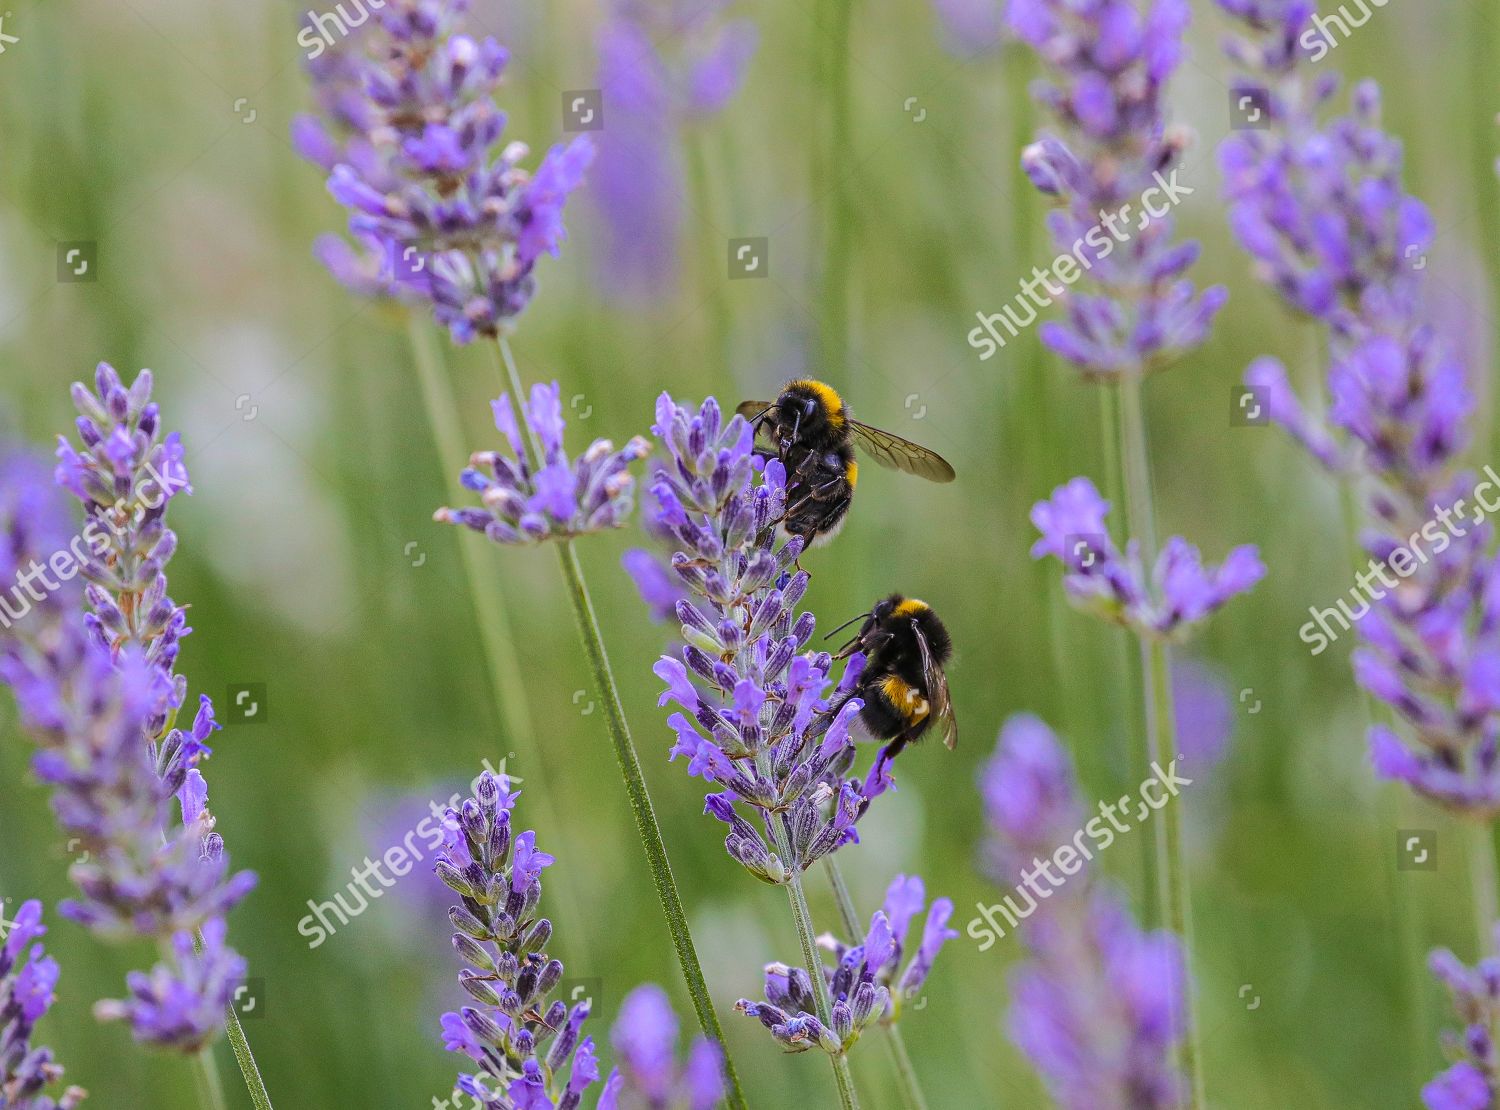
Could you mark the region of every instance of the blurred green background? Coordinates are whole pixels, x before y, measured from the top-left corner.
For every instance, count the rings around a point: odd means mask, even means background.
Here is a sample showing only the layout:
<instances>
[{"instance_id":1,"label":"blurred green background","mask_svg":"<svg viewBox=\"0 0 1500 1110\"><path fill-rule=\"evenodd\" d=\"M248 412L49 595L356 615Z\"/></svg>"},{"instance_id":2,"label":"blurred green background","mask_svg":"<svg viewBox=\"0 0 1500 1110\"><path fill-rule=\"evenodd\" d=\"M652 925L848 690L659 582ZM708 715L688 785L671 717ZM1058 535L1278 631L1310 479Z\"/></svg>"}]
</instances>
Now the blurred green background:
<instances>
[{"instance_id":1,"label":"blurred green background","mask_svg":"<svg viewBox=\"0 0 1500 1110\"><path fill-rule=\"evenodd\" d=\"M547 880L557 955L598 993L596 1037L635 983L655 979L688 1011L550 550L480 552L501 581L536 732L502 734L457 547L478 540L430 521L463 459L438 458L400 319L339 289L308 249L343 216L287 140L290 118L309 107L293 3L184 4L160 0L6 0L0 83L0 422L43 448L72 421L66 386L100 361L155 371L167 426L182 429L197 493L173 507L181 544L171 580L195 627L181 662L196 694L264 682L267 719L226 729L207 768L215 812L236 864L259 871L262 886L231 918L231 936L263 983L260 1018L245 1025L278 1106L419 1108L448 1090L457 1064L437 1043L436 1016L455 1000L455 961L426 879L412 875L314 951L296 922L488 761L547 786L555 827L524 794L519 811L560 859ZM1135 784L1132 670L1124 637L1066 608L1052 567L1030 562L1029 506L1076 472L1107 482L1096 390L1039 349L1033 332L983 364L964 335L1053 253L1016 155L1034 131L1033 58L1010 47L952 54L926 4L853 5L847 68L852 114L841 131L833 111L838 0L738 6L762 32L744 89L690 140L706 175L684 217L679 292L628 310L610 306L592 283L597 217L576 199L564 256L541 263L541 289L514 342L526 377L561 379L573 443L646 431L655 395L761 397L792 373L815 372L846 391L860 417L937 447L961 475L946 488L871 472L840 541L812 557L809 603L827 629L894 588L924 597L946 615L959 647L950 675L964 740L956 754L931 745L902 759L900 787L842 859L863 912L872 910L893 875L914 870L958 904L957 928L1000 894L974 866L983 826L974 779L1008 713L1037 711L1068 739L1090 797L1115 797ZM1236 542L1258 543L1271 572L1252 597L1229 606L1188 653L1218 676L1234 718L1228 756L1185 793L1199 946L1197 968L1211 1102L1230 1108L1410 1107L1440 1061L1435 1035L1447 1005L1419 965L1431 944L1474 955L1463 837L1445 817L1372 782L1344 643L1312 660L1296 637L1309 604L1328 605L1350 586L1337 490L1276 432L1229 427L1230 389L1252 356L1280 353L1306 385L1319 380L1318 335L1288 320L1227 239L1213 153L1230 121L1223 21L1205 2L1174 92L1174 117L1196 130L1180 224L1206 247L1196 276L1233 290L1210 343L1147 387L1162 530L1184 532L1215 559ZM1408 185L1432 204L1440 234L1429 264L1441 318L1465 346L1483 404L1475 462L1489 461L1497 192L1494 177L1500 14L1480 0L1390 4L1322 65L1384 82L1388 125L1409 143ZM832 1080L817 1054L785 1058L732 1001L759 992L760 965L796 954L784 898L729 863L697 782L664 760L671 741L650 668L665 642L618 564L638 529L580 544L664 832L752 1105L832 1105ZM195 1106L189 1065L144 1053L87 1015L149 951L105 948L55 916L67 865L8 701L0 705L0 896L44 899L64 980L42 1036L101 1108ZM920 1008L902 1022L933 1108L1043 1105L1042 1088L1002 1032L1013 938L983 953L964 936L944 950ZM502 105L537 152L562 137L561 91L593 86L599 4L477 2L473 25L508 42L515 57ZM840 212L849 222L850 356L824 363L823 244ZM494 444L487 401L501 389L488 353L443 342L472 448ZM872 1037L853 1062L868 1107L896 1107L887 1055ZM726 239L768 236L770 278L728 282ZM1437 830L1438 870L1397 873L1397 828ZM1149 837L1136 834L1105 858L1143 913L1139 868ZM58 282L58 243L95 242L94 282ZM833 928L832 900L814 875L815 918Z\"/></svg>"}]
</instances>

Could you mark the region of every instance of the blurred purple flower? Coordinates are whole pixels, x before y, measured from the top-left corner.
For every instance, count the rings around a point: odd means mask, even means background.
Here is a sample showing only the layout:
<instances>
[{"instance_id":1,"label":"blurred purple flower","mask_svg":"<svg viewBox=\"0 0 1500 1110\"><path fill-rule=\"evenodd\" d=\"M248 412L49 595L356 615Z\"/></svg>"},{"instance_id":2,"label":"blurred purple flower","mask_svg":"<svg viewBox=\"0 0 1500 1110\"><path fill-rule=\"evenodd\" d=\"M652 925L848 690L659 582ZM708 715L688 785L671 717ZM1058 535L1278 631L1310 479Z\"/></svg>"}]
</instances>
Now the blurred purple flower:
<instances>
[{"instance_id":1,"label":"blurred purple flower","mask_svg":"<svg viewBox=\"0 0 1500 1110\"><path fill-rule=\"evenodd\" d=\"M1423 1089L1423 1100L1428 1110L1491 1110L1500 1100L1500 1067L1493 1038L1495 1029L1500 1026L1500 957L1486 956L1473 969L1462 964L1450 950L1439 949L1430 954L1429 965L1433 973L1448 990L1462 1029L1443 1033L1444 1052L1455 1063ZM1500 942L1500 927L1496 927L1496 940Z\"/></svg>"},{"instance_id":2,"label":"blurred purple flower","mask_svg":"<svg viewBox=\"0 0 1500 1110\"><path fill-rule=\"evenodd\" d=\"M51 1049L30 1044L35 1026L51 1007L60 971L57 961L47 956L38 940L48 931L41 923L41 904L33 899L21 904L7 930L0 930L0 1034L0 1106L20 1110L72 1110L83 1101L86 1092L72 1085L55 1097L46 1093L47 1088L63 1079L64 1069L55 1063Z\"/></svg>"},{"instance_id":3,"label":"blurred purple flower","mask_svg":"<svg viewBox=\"0 0 1500 1110\"><path fill-rule=\"evenodd\" d=\"M252 872L230 873L228 857L207 806L207 788L198 765L210 752L206 742L217 727L211 702L202 696L190 727L174 727L186 699L186 679L174 670L182 638L188 634L185 609L168 597L165 569L178 544L164 517L172 498L191 489L178 436L163 433L148 371L127 388L109 364L98 365L93 391L78 382L73 387L79 445L60 439L55 481L84 503L85 525L71 543L58 541L59 509L46 507L48 495L33 467L11 463L0 487L0 565L15 568L43 560L61 579L28 619L0 631L0 679L15 691L25 727L39 747L31 765L37 777L53 789L53 813L82 856L69 870L83 898L63 903L59 912L108 938L145 937L161 941L168 958L149 974L129 978L136 1003L100 1003L100 1016L129 1018L139 1040L192 1053L209 1042L221 1026L227 980L243 963L221 944L199 957L192 949L195 930L223 938L223 918L256 884ZM74 558L72 573L64 575L58 553ZM51 551L30 546L40 541L58 544Z\"/></svg>"},{"instance_id":4,"label":"blurred purple flower","mask_svg":"<svg viewBox=\"0 0 1500 1110\"><path fill-rule=\"evenodd\" d=\"M725 110L742 84L759 35L747 19L718 22L716 7L679 11L619 1L598 36L598 82L608 122L599 136L599 156L591 192L601 218L605 245L596 258L597 277L603 292L624 303L645 305L671 292L677 279L679 242L686 202L682 151L684 127Z\"/></svg>"},{"instance_id":5,"label":"blurred purple flower","mask_svg":"<svg viewBox=\"0 0 1500 1110\"><path fill-rule=\"evenodd\" d=\"M997 50L1003 41L1006 25L1003 0L931 0L941 26L943 43L950 52L960 57L969 58Z\"/></svg>"},{"instance_id":6,"label":"blurred purple flower","mask_svg":"<svg viewBox=\"0 0 1500 1110\"><path fill-rule=\"evenodd\" d=\"M1170 537L1151 570L1149 582L1136 543L1132 540L1122 553L1114 544L1105 526L1109 505L1087 478L1079 477L1054 490L1051 500L1036 503L1030 516L1042 535L1030 551L1035 559L1053 555L1065 565L1064 587L1073 603L1134 630L1140 635L1180 638L1239 593L1249 591L1266 573L1253 545L1233 549L1219 567L1204 567L1199 551L1180 537Z\"/></svg>"},{"instance_id":7,"label":"blurred purple flower","mask_svg":"<svg viewBox=\"0 0 1500 1110\"><path fill-rule=\"evenodd\" d=\"M611 1042L619 1062L606 1081L596 1110L649 1110L679 1108L686 1110L714 1110L726 1092L721 1051L713 1042L702 1036L693 1039L685 1063L679 1066L676 1059L679 1024L664 991L654 984L644 984L628 994L612 1029Z\"/></svg>"},{"instance_id":8,"label":"blurred purple flower","mask_svg":"<svg viewBox=\"0 0 1500 1110\"><path fill-rule=\"evenodd\" d=\"M1142 933L1117 894L1081 860L1078 868L1041 898L1026 897L1029 908L1016 914L1027 958L1013 970L1008 1028L1012 1039L1037 1068L1053 1099L1067 1110L1097 1110L1104 1107L1174 1110L1185 1105L1186 1087L1171 1060L1179 1036L1186 968L1179 940L1169 932ZM980 788L993 836L987 852L997 882L1021 884L1027 871L1074 841L1085 819L1070 758L1045 723L1023 714L1005 722L995 753L981 775Z\"/></svg>"},{"instance_id":9,"label":"blurred purple flower","mask_svg":"<svg viewBox=\"0 0 1500 1110\"><path fill-rule=\"evenodd\" d=\"M677 603L687 598L687 591L665 562L653 553L642 548L635 548L627 551L622 557L622 565L634 582L653 619L661 623L675 619Z\"/></svg>"},{"instance_id":10,"label":"blurred purple flower","mask_svg":"<svg viewBox=\"0 0 1500 1110\"><path fill-rule=\"evenodd\" d=\"M1059 249L1086 272L1097 293L1060 290L1066 318L1041 325L1042 341L1090 377L1107 378L1147 374L1202 343L1227 294L1218 286L1199 293L1185 275L1197 256L1196 243L1174 243L1170 206L1160 216L1144 198L1150 191L1170 205L1192 188L1175 183L1184 137L1166 126L1163 107L1164 86L1181 61L1189 10L1186 0L1105 0L1080 6L1072 0L1010 0L1009 28L1048 65L1048 79L1034 87L1033 96L1053 118L1057 133L1045 132L1022 155L1022 166L1038 189L1062 202L1048 221Z\"/></svg>"},{"instance_id":11,"label":"blurred purple flower","mask_svg":"<svg viewBox=\"0 0 1500 1110\"><path fill-rule=\"evenodd\" d=\"M1269 393L1270 414L1322 463L1359 484L1371 525L1361 539L1387 586L1386 564L1401 572L1398 555L1410 564L1392 589L1375 591L1357 624L1363 644L1353 655L1357 682L1394 709L1411 741L1386 726L1372 726L1368 742L1375 771L1461 814L1489 822L1500 808L1500 566L1490 552L1491 526L1452 520L1460 498L1480 500L1472 477L1456 471L1475 405L1464 364L1428 316L1427 254L1435 229L1425 205L1404 190L1402 144L1382 129L1379 86L1366 81L1353 88L1349 113L1328 118L1340 82L1332 73L1308 71L1305 42L1316 7L1308 2L1219 0L1243 25L1227 51L1244 72L1234 89L1261 108L1267 127L1237 130L1221 149L1231 224L1260 278L1277 290L1290 308L1326 326L1329 339L1328 391L1331 402L1326 425L1309 417L1290 389L1280 364L1259 359L1246 379Z\"/></svg>"},{"instance_id":12,"label":"blurred purple flower","mask_svg":"<svg viewBox=\"0 0 1500 1110\"><path fill-rule=\"evenodd\" d=\"M565 235L561 214L593 156L593 140L585 134L551 150L533 176L519 166L529 152L523 143L500 146L506 120L493 100L509 55L492 37L477 40L457 30L466 0L424 0L384 12L357 37L320 55L311 72L323 119L301 118L293 126L294 143L303 156L329 170L328 189L350 211L349 230L362 249L339 250L322 241L317 250L338 279L358 292L426 302L457 343L500 335L526 307L535 289L534 266L541 254L557 254Z\"/></svg>"},{"instance_id":13,"label":"blurred purple flower","mask_svg":"<svg viewBox=\"0 0 1500 1110\"><path fill-rule=\"evenodd\" d=\"M1193 661L1178 661L1172 670L1172 693L1180 756L1197 774L1217 766L1226 755L1234 724L1234 705L1225 682L1214 669Z\"/></svg>"},{"instance_id":14,"label":"blurred purple flower","mask_svg":"<svg viewBox=\"0 0 1500 1110\"><path fill-rule=\"evenodd\" d=\"M579 536L622 526L634 506L635 480L627 468L650 452L647 440L637 436L618 452L609 440L595 440L578 460L570 460L562 447L565 428L558 382L550 385L536 384L524 412L525 425L541 446L541 467L534 472L528 462L523 433L507 393L493 402L496 427L506 438L510 453L486 452L475 454L461 478L464 487L479 494L483 508L438 509L435 520L467 527L502 545L524 545Z\"/></svg>"}]
</instances>

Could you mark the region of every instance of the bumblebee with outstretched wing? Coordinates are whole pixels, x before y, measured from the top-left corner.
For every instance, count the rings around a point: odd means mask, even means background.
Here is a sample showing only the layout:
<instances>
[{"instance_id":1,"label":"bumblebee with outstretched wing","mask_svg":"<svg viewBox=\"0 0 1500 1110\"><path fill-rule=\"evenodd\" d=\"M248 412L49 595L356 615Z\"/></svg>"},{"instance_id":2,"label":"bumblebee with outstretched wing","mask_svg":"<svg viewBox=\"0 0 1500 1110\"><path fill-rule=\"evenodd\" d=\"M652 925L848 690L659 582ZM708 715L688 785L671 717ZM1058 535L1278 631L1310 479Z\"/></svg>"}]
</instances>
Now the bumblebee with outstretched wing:
<instances>
[{"instance_id":1,"label":"bumblebee with outstretched wing","mask_svg":"<svg viewBox=\"0 0 1500 1110\"><path fill-rule=\"evenodd\" d=\"M853 498L859 474L855 445L879 465L942 483L954 481L954 469L937 453L903 438L853 419L840 395L828 385L808 378L790 381L774 401L745 401L735 411L750 421L770 443L765 452L781 460L788 475L788 507L782 523L788 534L801 536L809 547L824 543L834 537L842 525Z\"/></svg>"}]
</instances>

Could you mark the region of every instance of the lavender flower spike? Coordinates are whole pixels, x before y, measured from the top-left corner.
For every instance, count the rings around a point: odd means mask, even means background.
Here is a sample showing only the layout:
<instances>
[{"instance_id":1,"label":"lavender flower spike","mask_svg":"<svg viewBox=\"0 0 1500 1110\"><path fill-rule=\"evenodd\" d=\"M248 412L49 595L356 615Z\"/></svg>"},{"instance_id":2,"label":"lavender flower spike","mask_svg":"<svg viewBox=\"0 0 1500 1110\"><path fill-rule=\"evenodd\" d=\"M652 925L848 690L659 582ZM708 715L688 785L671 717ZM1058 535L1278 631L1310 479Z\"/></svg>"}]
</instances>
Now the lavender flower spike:
<instances>
[{"instance_id":1,"label":"lavender flower spike","mask_svg":"<svg viewBox=\"0 0 1500 1110\"><path fill-rule=\"evenodd\" d=\"M1070 758L1051 731L1037 718L1021 715L1007 721L980 784L992 836L986 855L994 878L1018 892L991 912L1019 919L1026 959L1012 972L1009 1036L1034 1064L1054 1100L1066 1110L1177 1110L1186 1105L1187 1086L1172 1063L1173 1044L1180 1038L1185 994L1185 968L1180 941L1169 932L1142 933L1117 894L1085 864L1040 899L1021 894L1028 871L1074 840L1085 819Z\"/></svg>"},{"instance_id":2,"label":"lavender flower spike","mask_svg":"<svg viewBox=\"0 0 1500 1110\"><path fill-rule=\"evenodd\" d=\"M1064 586L1069 597L1078 607L1097 613L1144 636L1179 639L1238 594L1250 590L1266 573L1253 545L1233 549L1219 567L1205 567L1197 549L1180 537L1171 537L1159 555L1148 580L1137 542L1131 541L1123 552L1116 547L1107 531L1106 518L1110 507L1087 478L1079 477L1054 490L1052 498L1035 505L1030 518L1043 535L1032 547L1032 557L1056 556L1065 568Z\"/></svg>"},{"instance_id":3,"label":"lavender flower spike","mask_svg":"<svg viewBox=\"0 0 1500 1110\"><path fill-rule=\"evenodd\" d=\"M691 594L675 608L684 639L678 657L664 656L654 669L665 685L659 704L675 701L681 709L667 720L678 736L670 757L686 757L688 772L719 788L705 797L707 812L730 827L725 846L731 857L764 882L779 885L857 837L855 826L872 800L891 785L888 766L875 768L862 782L848 777L857 756L849 728L863 703L852 697L864 659L854 656L836 688L831 681L832 660L827 652L804 652L816 625L811 612L797 612L809 575L792 567L803 542L798 537L778 545L775 526L785 508L786 478L779 460L765 462L753 454L753 429L738 415L725 426L717 402L709 398L696 412L661 395L654 430L670 460L653 474L653 523L676 547L671 566ZM737 807L742 805L759 823L748 821Z\"/></svg>"},{"instance_id":4,"label":"lavender flower spike","mask_svg":"<svg viewBox=\"0 0 1500 1110\"><path fill-rule=\"evenodd\" d=\"M741 999L736 1008L761 1022L788 1052L802 1052L816 1046L833 1056L848 1052L865 1028L873 1023L890 1024L899 1020L903 1003L917 997L943 944L959 935L947 926L954 907L949 898L936 899L928 912L919 946L902 968L908 929L925 904L924 885L919 877L898 876L889 887L883 908L875 913L865 937L847 945L825 935L819 943L836 957L834 966L821 968L833 998L833 1028L828 1028L815 1016L816 1000L807 970L778 963L767 966L765 980L766 1002Z\"/></svg>"},{"instance_id":5,"label":"lavender flower spike","mask_svg":"<svg viewBox=\"0 0 1500 1110\"><path fill-rule=\"evenodd\" d=\"M607 296L643 307L660 301L676 287L685 196L683 143L686 129L724 111L741 86L759 37L754 24L744 19L719 20L720 3L706 6L678 1L652 6L629 0L611 0L609 17L598 34L598 86L608 113L608 126L599 133L598 161L591 172L591 194L601 218L602 244L595 257L598 281Z\"/></svg>"},{"instance_id":6,"label":"lavender flower spike","mask_svg":"<svg viewBox=\"0 0 1500 1110\"><path fill-rule=\"evenodd\" d=\"M1262 279L1279 291L1290 308L1327 326L1331 359L1327 381L1332 402L1327 426L1304 415L1278 363L1259 359L1246 379L1268 392L1271 416L1326 465L1360 481L1372 527L1361 539L1383 584L1342 629L1357 620L1362 644L1353 655L1357 682L1394 709L1411 741L1386 726L1372 726L1368 740L1374 770L1455 812L1488 823L1500 812L1500 628L1500 565L1489 551L1493 528L1465 518L1461 505L1477 500L1474 479L1457 468L1475 406L1465 368L1425 312L1425 253L1434 233L1427 207L1403 190L1401 144L1381 128L1379 87L1368 81L1354 88L1349 115L1323 118L1339 84L1335 75L1304 72L1302 42L1315 8L1302 0L1220 0L1244 27L1228 52L1247 72L1236 85L1264 106L1268 127L1237 133L1221 150L1232 226Z\"/></svg>"},{"instance_id":7,"label":"lavender flower spike","mask_svg":"<svg viewBox=\"0 0 1500 1110\"><path fill-rule=\"evenodd\" d=\"M214 831L199 764L208 753L205 742L215 727L211 705L204 698L189 729L174 726L187 686L174 667L180 641L188 632L184 611L169 599L163 569L177 546L163 514L172 497L189 488L176 435L163 436L148 372L127 388L108 364L100 364L93 391L75 384L80 449L61 441L56 481L84 501L86 525L69 540L66 518L36 467L20 457L0 464L0 572L44 564L58 579L24 618L0 631L0 680L15 689L24 727L40 748L32 763L36 776L53 789L53 808L61 828L87 855L69 870L83 897L60 911L105 937L142 936L166 942L170 957L148 977L163 986L156 1010L102 1005L101 1016L131 1018L139 1040L194 1052L215 1036L234 985L224 969L239 975L237 958L217 944L195 953L193 932L222 936L220 919L255 885L252 873L230 874L222 840Z\"/></svg>"},{"instance_id":8,"label":"lavender flower spike","mask_svg":"<svg viewBox=\"0 0 1500 1110\"><path fill-rule=\"evenodd\" d=\"M293 129L299 149L313 161L331 167L327 188L350 211L349 232L385 257L385 269L372 276L367 259L349 251L321 250L340 279L358 289L427 302L458 343L500 335L527 306L535 290L534 266L542 254L557 254L565 235L561 212L594 155L587 134L550 150L533 175L520 166L529 153L522 142L500 146L506 120L493 99L509 56L493 38L475 39L457 29L467 0L404 0L386 7L357 44L344 44L340 61L315 68L314 75L331 129L304 118Z\"/></svg>"},{"instance_id":9,"label":"lavender flower spike","mask_svg":"<svg viewBox=\"0 0 1500 1110\"><path fill-rule=\"evenodd\" d=\"M694 1039L685 1061L680 1067L675 1059L679 1024L663 990L654 984L645 984L632 991L626 998L611 1033L611 1041L620 1063L606 1079L596 1110L714 1110L726 1093L722 1051L711 1041L701 1036Z\"/></svg>"},{"instance_id":10,"label":"lavender flower spike","mask_svg":"<svg viewBox=\"0 0 1500 1110\"><path fill-rule=\"evenodd\" d=\"M496 427L507 439L510 453L488 452L476 453L460 479L465 487L479 493L484 508L439 509L435 520L466 526L501 544L520 545L573 537L620 527L633 509L635 481L628 468L631 463L648 455L651 447L643 437L634 437L618 452L609 440L597 440L575 461L570 461L563 448L564 423L558 382L535 385L525 411L525 426L540 444L541 466L534 473L528 461L522 436L527 433L517 421L509 395L503 394L493 404Z\"/></svg>"},{"instance_id":11,"label":"lavender flower spike","mask_svg":"<svg viewBox=\"0 0 1500 1110\"><path fill-rule=\"evenodd\" d=\"M1060 201L1048 224L1075 280L1086 271L1099 291L1085 294L1055 286L1043 271L1035 271L1051 294L1062 296L1067 318L1042 325L1042 341L1088 376L1105 379L1146 374L1202 343L1227 294L1218 286L1200 294L1184 275L1198 255L1196 243L1174 243L1171 211L1155 212L1154 200L1193 191L1176 185L1177 166L1187 139L1166 127L1163 110L1164 86L1182 59L1182 36L1190 18L1187 0L1105 0L1081 5L1071 0L1010 0L1009 19L1012 30L1048 64L1050 79L1036 86L1035 96L1055 119L1056 133L1045 132L1022 155L1022 166L1038 189ZM1054 271L1060 280L1068 281L1060 264Z\"/></svg>"},{"instance_id":12,"label":"lavender flower spike","mask_svg":"<svg viewBox=\"0 0 1500 1110\"><path fill-rule=\"evenodd\" d=\"M478 1004L441 1016L444 1047L470 1057L477 1070L458 1076L457 1089L481 1106L503 1110L576 1110L584 1093L600 1076L592 1039L579 1034L590 1010L587 1000L570 1008L560 999L548 999L563 977L563 964L544 952L552 934L552 923L536 914L542 891L541 872L556 861L536 847L533 831L513 835L511 814L517 795L509 791L507 778L486 771L477 782L475 796L445 814L445 846L436 857L435 872L461 899L448 913L455 929L451 942L465 965L458 982Z\"/></svg>"},{"instance_id":13,"label":"lavender flower spike","mask_svg":"<svg viewBox=\"0 0 1500 1110\"><path fill-rule=\"evenodd\" d=\"M47 932L41 921L41 903L31 899L20 906L0 948L0 1106L17 1110L71 1110L82 1102L87 1092L73 1085L54 1098L45 1090L62 1079L63 1069L54 1062L51 1049L30 1044L35 1025L54 1003L53 991L60 975L57 962L45 954L41 944L32 944Z\"/></svg>"},{"instance_id":14,"label":"lavender flower spike","mask_svg":"<svg viewBox=\"0 0 1500 1110\"><path fill-rule=\"evenodd\" d=\"M1444 1054L1454 1063L1423 1089L1423 1101L1428 1110L1490 1110L1500 1098L1500 1063L1494 1042L1494 1031L1500 1027L1500 957L1486 956L1473 969L1462 964L1452 952L1442 949L1433 952L1429 962L1433 974L1449 989L1461 1027L1460 1032L1446 1031L1443 1036ZM1500 926L1495 939L1500 943Z\"/></svg>"}]
</instances>

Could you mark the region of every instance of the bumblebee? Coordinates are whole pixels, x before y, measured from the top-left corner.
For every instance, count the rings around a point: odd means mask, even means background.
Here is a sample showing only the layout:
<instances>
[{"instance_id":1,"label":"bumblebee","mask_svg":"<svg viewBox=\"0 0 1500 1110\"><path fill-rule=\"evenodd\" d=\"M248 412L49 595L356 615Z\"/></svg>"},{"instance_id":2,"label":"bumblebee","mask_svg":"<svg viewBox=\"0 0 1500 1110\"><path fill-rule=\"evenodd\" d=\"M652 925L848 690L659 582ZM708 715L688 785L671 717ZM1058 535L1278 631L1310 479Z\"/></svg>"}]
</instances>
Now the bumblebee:
<instances>
[{"instance_id":1,"label":"bumblebee","mask_svg":"<svg viewBox=\"0 0 1500 1110\"><path fill-rule=\"evenodd\" d=\"M952 640L944 624L927 603L895 593L877 603L870 612L854 619L864 621L859 633L834 656L842 660L857 651L865 652L866 662L857 688L850 696L864 700L859 720L873 738L886 741L876 765L895 759L908 743L919 740L936 721L941 725L944 744L951 750L956 746L958 733L944 668L952 653Z\"/></svg>"},{"instance_id":2,"label":"bumblebee","mask_svg":"<svg viewBox=\"0 0 1500 1110\"><path fill-rule=\"evenodd\" d=\"M935 452L890 433L854 420L840 395L828 385L808 378L790 381L774 401L745 401L736 410L768 437L774 449L766 453L781 460L787 471L788 502L782 525L788 534L802 537L808 548L830 541L842 527L857 484L859 471L854 445L878 464L941 483L951 482L956 475L952 467Z\"/></svg>"}]
</instances>

